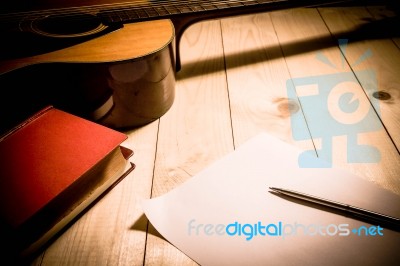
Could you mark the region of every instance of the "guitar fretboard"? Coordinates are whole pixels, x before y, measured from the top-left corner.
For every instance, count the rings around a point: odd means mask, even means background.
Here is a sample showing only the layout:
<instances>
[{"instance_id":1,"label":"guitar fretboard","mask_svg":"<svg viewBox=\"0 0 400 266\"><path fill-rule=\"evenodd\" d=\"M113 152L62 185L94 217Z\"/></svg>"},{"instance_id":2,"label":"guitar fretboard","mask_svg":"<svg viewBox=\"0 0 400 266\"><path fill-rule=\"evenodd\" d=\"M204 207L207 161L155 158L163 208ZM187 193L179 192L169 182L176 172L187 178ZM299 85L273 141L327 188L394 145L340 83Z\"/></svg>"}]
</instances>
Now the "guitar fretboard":
<instances>
[{"instance_id":1,"label":"guitar fretboard","mask_svg":"<svg viewBox=\"0 0 400 266\"><path fill-rule=\"evenodd\" d=\"M184 1L158 1L151 4L121 6L101 11L97 14L101 19L104 24L121 23L126 23L157 19L166 18L172 18L180 16L199 16L205 14L215 13L222 17L224 14L233 15L237 15L251 13L252 11L271 10L294 7L301 7L353 1L351 0L236 0L214 1L204 1L200 0Z\"/></svg>"},{"instance_id":2,"label":"guitar fretboard","mask_svg":"<svg viewBox=\"0 0 400 266\"><path fill-rule=\"evenodd\" d=\"M164 0L152 1L136 0L136 1L113 4L82 6L48 9L27 11L11 12L0 12L0 29L5 29L12 25L18 25L21 20L33 20L43 18L48 16L65 18L67 24L69 20L78 19L82 17L78 14L89 14L98 17L104 25L110 25L116 23L130 23L149 20L161 19L165 18L172 19L179 17L195 17L199 20L203 19L224 17L235 15L241 15L259 12L299 7L318 6L329 4L360 1L361 0L224 0L218 1L196 0L183 1L177 0Z\"/></svg>"},{"instance_id":3,"label":"guitar fretboard","mask_svg":"<svg viewBox=\"0 0 400 266\"><path fill-rule=\"evenodd\" d=\"M134 5L121 8L121 7L111 10L100 12L99 15L104 21L113 22L125 22L150 19L173 16L207 12L218 10L225 11L226 9L247 7L252 6L269 5L280 2L286 1L288 0L250 0L240 1L234 0L236 1L161 1L157 4L152 5L136 6Z\"/></svg>"}]
</instances>

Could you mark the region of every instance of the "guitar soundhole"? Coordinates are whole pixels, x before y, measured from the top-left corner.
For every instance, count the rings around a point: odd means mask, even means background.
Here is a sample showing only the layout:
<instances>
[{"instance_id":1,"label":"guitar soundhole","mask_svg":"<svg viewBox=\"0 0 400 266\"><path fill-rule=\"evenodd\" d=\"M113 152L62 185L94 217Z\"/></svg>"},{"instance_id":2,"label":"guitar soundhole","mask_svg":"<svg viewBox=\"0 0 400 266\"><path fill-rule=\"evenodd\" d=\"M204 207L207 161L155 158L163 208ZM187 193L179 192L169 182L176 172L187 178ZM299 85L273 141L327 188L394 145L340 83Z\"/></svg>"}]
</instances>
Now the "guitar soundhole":
<instances>
[{"instance_id":1,"label":"guitar soundhole","mask_svg":"<svg viewBox=\"0 0 400 266\"><path fill-rule=\"evenodd\" d=\"M44 36L51 37L60 37L64 38L73 37L78 37L91 35L99 32L107 28L100 21L97 17L89 14L74 14L72 15L51 15L44 17L39 18L32 21L30 27L33 32Z\"/></svg>"}]
</instances>

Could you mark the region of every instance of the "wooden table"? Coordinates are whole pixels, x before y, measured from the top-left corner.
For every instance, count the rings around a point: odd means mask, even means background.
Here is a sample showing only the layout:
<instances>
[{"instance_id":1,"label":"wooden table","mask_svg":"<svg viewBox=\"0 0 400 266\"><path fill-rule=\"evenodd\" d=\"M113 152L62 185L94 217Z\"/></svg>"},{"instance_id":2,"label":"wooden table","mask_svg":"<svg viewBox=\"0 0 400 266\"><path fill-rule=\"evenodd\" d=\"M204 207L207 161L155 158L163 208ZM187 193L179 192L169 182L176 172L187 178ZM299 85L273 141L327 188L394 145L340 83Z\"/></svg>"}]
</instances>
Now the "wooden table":
<instances>
[{"instance_id":1,"label":"wooden table","mask_svg":"<svg viewBox=\"0 0 400 266\"><path fill-rule=\"evenodd\" d=\"M36 259L32 264L55 265L186 265L197 264L162 238L148 222L141 209L141 201L167 193L190 178L211 163L232 151L248 139L263 131L267 132L287 142L304 149L318 149L326 140L326 136L300 140L296 138L291 126L291 117L304 109L304 126L315 124L322 126L329 111L312 109L307 114L307 106L302 106L302 95L288 99L288 85L295 79L315 76L323 79L332 74L342 75L353 72L350 82L368 89L373 81L377 80L379 115L372 118L373 122L384 123L378 129L366 132L359 128L356 137L359 143L375 147L379 150L381 158L373 162L347 163L347 147L351 147L347 134L335 135L336 129L332 126L332 162L382 186L400 195L400 158L399 154L400 140L400 37L388 34L387 28L381 28L378 33L385 36L372 39L365 35L358 39L353 30L371 20L394 16L392 10L374 7L296 9L204 22L191 26L184 34L181 47L183 64L182 69L177 75L176 98L172 108L158 120L143 127L126 131L130 138L124 143L135 151L132 161L137 165L136 169L50 245L47 250ZM371 107L367 95L359 97L359 106ZM348 39L348 45L340 50L336 38ZM364 69L371 69L376 76L357 75ZM329 96L339 101L341 90ZM313 118L314 111L322 114L320 120ZM347 114L339 112L335 115L338 119Z\"/></svg>"}]
</instances>

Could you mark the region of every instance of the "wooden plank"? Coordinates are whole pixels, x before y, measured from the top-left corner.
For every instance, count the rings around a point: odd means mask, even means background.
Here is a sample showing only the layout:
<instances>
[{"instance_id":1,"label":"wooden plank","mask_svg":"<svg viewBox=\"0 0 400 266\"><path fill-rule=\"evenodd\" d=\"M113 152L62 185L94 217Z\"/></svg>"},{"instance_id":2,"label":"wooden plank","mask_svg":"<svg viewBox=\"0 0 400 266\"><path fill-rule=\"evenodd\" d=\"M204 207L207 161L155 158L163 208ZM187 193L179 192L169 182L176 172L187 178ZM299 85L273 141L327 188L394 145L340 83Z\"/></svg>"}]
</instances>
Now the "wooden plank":
<instances>
[{"instance_id":1,"label":"wooden plank","mask_svg":"<svg viewBox=\"0 0 400 266\"><path fill-rule=\"evenodd\" d=\"M140 204L142 200L150 197L154 158L158 128L158 121L147 126L127 132L129 138L124 144L135 152L131 159L136 165L134 171L123 180L100 201L87 212L56 240L45 252L42 260L38 258L36 264L79 265L143 265L147 223Z\"/></svg>"},{"instance_id":2,"label":"wooden plank","mask_svg":"<svg viewBox=\"0 0 400 266\"><path fill-rule=\"evenodd\" d=\"M165 194L219 158L233 150L233 144L230 119L230 115L223 55L220 21L208 21L191 26L184 34L181 45L182 69L177 75L176 96L174 104L169 111L161 118L160 123L159 135L152 193L152 198ZM158 236L153 227L150 227L147 241L145 261L146 265L191 265L196 263L163 239Z\"/></svg>"},{"instance_id":3,"label":"wooden plank","mask_svg":"<svg viewBox=\"0 0 400 266\"><path fill-rule=\"evenodd\" d=\"M397 176L399 171L400 158L396 149L387 133L383 127L375 130L367 130L356 123L345 121L348 117L345 111L340 111L332 114L332 108L337 110L343 93L341 85L351 84L351 93L357 96L357 100L362 112L366 110L371 110L368 100L346 61L342 60L341 53L334 40L329 37L330 34L317 9L294 9L270 14L286 60L291 75L294 80L305 82L305 86L296 87L299 98L319 155L328 160L332 160L333 164L345 168L394 192L400 194L400 183ZM360 148L358 144L366 145L372 149L377 148L381 157L368 163L348 163L347 158L353 153L363 159L369 159L363 152L358 152ZM367 124L379 125L379 118L373 113L368 118ZM342 17L335 16L334 19L339 25L342 21ZM357 119L362 119L362 115L357 113ZM349 107L349 102L345 102L345 107ZM332 119L333 124L326 123ZM371 151L370 155L376 155Z\"/></svg>"},{"instance_id":4,"label":"wooden plank","mask_svg":"<svg viewBox=\"0 0 400 266\"><path fill-rule=\"evenodd\" d=\"M367 35L365 40L357 41L360 36L347 35L348 41L345 52L345 56L350 64L358 79L365 89L371 101L375 101L381 118L384 124L397 147L400 148L400 108L399 104L400 98L400 63L400 51L390 38L391 34L382 39L370 39ZM346 28L354 29L363 25L368 25L366 21L375 19L366 8L355 8L342 9L330 8L321 8L320 12L330 30L334 35ZM378 83L375 91L382 94L381 100L377 100L373 95L374 91L369 85L373 81L370 77L363 75L358 75L359 71L365 70L369 69L375 72L376 78ZM389 27L383 25L375 31L380 32L390 31ZM382 15L376 15L382 17L383 10L374 10ZM356 63L361 59L365 59L358 64ZM371 35L374 34L371 29ZM367 57L363 58L366 54Z\"/></svg>"},{"instance_id":5,"label":"wooden plank","mask_svg":"<svg viewBox=\"0 0 400 266\"><path fill-rule=\"evenodd\" d=\"M269 13L260 14L227 19L222 20L224 47L227 70L228 84L235 143L236 147L258 133L265 131L281 139L305 149L312 149L312 144L310 140L303 142L294 142L291 129L291 115L301 111L297 98L288 98L287 83L291 78L281 51ZM304 119L301 125L306 132L307 130Z\"/></svg>"}]
</instances>

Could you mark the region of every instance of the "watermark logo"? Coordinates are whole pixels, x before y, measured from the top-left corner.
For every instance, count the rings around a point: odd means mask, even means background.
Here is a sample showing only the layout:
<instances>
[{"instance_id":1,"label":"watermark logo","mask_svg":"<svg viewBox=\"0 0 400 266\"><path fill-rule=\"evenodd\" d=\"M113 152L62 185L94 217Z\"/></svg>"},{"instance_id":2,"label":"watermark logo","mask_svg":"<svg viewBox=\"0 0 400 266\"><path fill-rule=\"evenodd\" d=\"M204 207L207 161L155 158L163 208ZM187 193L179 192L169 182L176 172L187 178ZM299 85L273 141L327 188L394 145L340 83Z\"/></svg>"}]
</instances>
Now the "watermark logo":
<instances>
[{"instance_id":1,"label":"watermark logo","mask_svg":"<svg viewBox=\"0 0 400 266\"><path fill-rule=\"evenodd\" d=\"M378 100L373 97L367 98L366 94L371 95L377 92L377 80L375 71L371 69L366 69L361 71L351 72L342 72L326 75L295 78L286 81L288 99L299 99L303 112L294 113L291 117L292 134L295 140L321 139L321 147L317 149L317 153L324 161L314 159L315 150L307 151L301 154L298 160L300 167L312 167L319 168L332 166L332 138L338 136L345 136L347 140L347 163L370 163L379 162L381 158L379 150L373 146L358 143L358 135L362 133L378 131L382 126L377 115L379 111ZM347 40L340 40L339 45L341 49L342 67L345 63ZM318 53L316 58L326 64L338 69L323 53ZM373 55L368 49L352 66L356 66ZM307 123L307 128L304 127L304 118ZM360 79L363 83L363 88L359 83Z\"/></svg>"},{"instance_id":2,"label":"watermark logo","mask_svg":"<svg viewBox=\"0 0 400 266\"><path fill-rule=\"evenodd\" d=\"M356 227L351 229L350 225L345 223L339 224L330 224L326 225L316 224L304 224L295 222L293 223L284 223L281 221L274 223L264 223L260 221L253 223L240 223L237 221L227 224L198 223L196 219L192 219L188 222L187 229L188 236L216 236L243 237L246 241L250 241L255 237L278 237L285 239L289 237L302 236L316 236L331 237L336 236L343 237L352 235L373 237L378 236L383 236L383 228L378 225Z\"/></svg>"}]
</instances>

